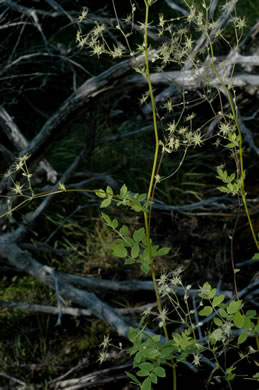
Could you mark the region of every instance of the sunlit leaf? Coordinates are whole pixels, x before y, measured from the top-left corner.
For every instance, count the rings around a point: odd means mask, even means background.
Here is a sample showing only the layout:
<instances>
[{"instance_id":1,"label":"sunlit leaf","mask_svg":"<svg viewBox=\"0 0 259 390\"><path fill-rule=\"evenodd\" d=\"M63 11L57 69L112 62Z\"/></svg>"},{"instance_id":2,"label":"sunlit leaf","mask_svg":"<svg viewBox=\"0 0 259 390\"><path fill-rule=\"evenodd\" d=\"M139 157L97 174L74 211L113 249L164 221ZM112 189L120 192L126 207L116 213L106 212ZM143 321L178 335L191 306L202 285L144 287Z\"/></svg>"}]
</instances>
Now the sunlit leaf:
<instances>
[{"instance_id":1,"label":"sunlit leaf","mask_svg":"<svg viewBox=\"0 0 259 390\"><path fill-rule=\"evenodd\" d=\"M205 306L200 312L199 310L199 314L202 316L206 316L206 317L210 315L213 311L212 307L210 306Z\"/></svg>"},{"instance_id":2,"label":"sunlit leaf","mask_svg":"<svg viewBox=\"0 0 259 390\"><path fill-rule=\"evenodd\" d=\"M230 314L233 314L240 310L240 309L242 305L242 301L238 300L236 301L234 301L230 302L230 303L227 308L227 312Z\"/></svg>"},{"instance_id":3,"label":"sunlit leaf","mask_svg":"<svg viewBox=\"0 0 259 390\"><path fill-rule=\"evenodd\" d=\"M212 306L215 307L219 305L224 301L225 296L226 295L222 294L218 296L215 296L212 302Z\"/></svg>"},{"instance_id":4,"label":"sunlit leaf","mask_svg":"<svg viewBox=\"0 0 259 390\"><path fill-rule=\"evenodd\" d=\"M234 314L233 319L234 325L238 328L242 328L244 324L245 320L245 316L240 313L240 311L239 311Z\"/></svg>"},{"instance_id":5,"label":"sunlit leaf","mask_svg":"<svg viewBox=\"0 0 259 390\"><path fill-rule=\"evenodd\" d=\"M245 342L248 337L248 334L244 332L240 334L238 338L238 343L239 345Z\"/></svg>"},{"instance_id":6,"label":"sunlit leaf","mask_svg":"<svg viewBox=\"0 0 259 390\"><path fill-rule=\"evenodd\" d=\"M104 208L108 207L111 203L112 199L111 198L108 198L104 199L101 203L100 208Z\"/></svg>"},{"instance_id":7,"label":"sunlit leaf","mask_svg":"<svg viewBox=\"0 0 259 390\"><path fill-rule=\"evenodd\" d=\"M131 250L131 254L132 258L137 258L139 254L140 250L139 245L137 242L135 242L132 247Z\"/></svg>"},{"instance_id":8,"label":"sunlit leaf","mask_svg":"<svg viewBox=\"0 0 259 390\"><path fill-rule=\"evenodd\" d=\"M136 230L133 235L133 239L137 242L140 242L145 236L145 230L142 226L142 228Z\"/></svg>"},{"instance_id":9,"label":"sunlit leaf","mask_svg":"<svg viewBox=\"0 0 259 390\"><path fill-rule=\"evenodd\" d=\"M120 244L114 244L112 245L113 255L118 257L123 258L127 256L127 250L123 245L119 243Z\"/></svg>"}]
</instances>

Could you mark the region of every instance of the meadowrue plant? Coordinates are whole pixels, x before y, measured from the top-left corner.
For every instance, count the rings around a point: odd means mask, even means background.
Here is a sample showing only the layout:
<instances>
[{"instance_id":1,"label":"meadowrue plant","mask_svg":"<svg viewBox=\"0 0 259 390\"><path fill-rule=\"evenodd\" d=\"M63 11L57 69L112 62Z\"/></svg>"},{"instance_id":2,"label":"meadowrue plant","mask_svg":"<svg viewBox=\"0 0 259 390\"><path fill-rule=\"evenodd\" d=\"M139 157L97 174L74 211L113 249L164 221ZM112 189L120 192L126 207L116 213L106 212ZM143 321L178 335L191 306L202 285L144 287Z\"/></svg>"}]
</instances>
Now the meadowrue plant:
<instances>
[{"instance_id":1,"label":"meadowrue plant","mask_svg":"<svg viewBox=\"0 0 259 390\"><path fill-rule=\"evenodd\" d=\"M127 53L131 56L143 54L145 58L145 65L134 69L147 80L148 90L140 99L141 104L150 103L152 108L155 143L154 160L147 194L135 194L133 197L124 184L116 197L109 185L106 190L96 191L96 196L103 198L100 208L108 207L115 200L118 206L126 206L137 212L143 212L145 226L130 234L127 225L121 226L116 218L112 220L107 214L101 213L105 223L118 234L118 240L112 246L114 255L124 259L126 264L138 263L144 273L151 271L158 307L157 319L166 339L162 341L160 336L151 337L145 333L146 312L142 318L139 329L130 329L129 338L133 345L128 351L133 358L133 367L137 369L136 376L131 373L127 373L134 383L144 390L149 389L158 382L158 378L167 375L163 366L171 366L173 370L173 389L176 389L176 362L183 362L192 354L194 365L198 366L202 359L200 354L205 348L211 352L216 369L221 370L231 389L230 381L234 379L235 366L221 368L217 357L224 351L232 340L232 328L243 329L238 339L238 345L245 341L249 332L255 335L258 331L258 326L253 321L256 316L255 311L243 312L243 304L241 300L224 303L226 297L222 294L217 297L216 292L207 282L201 289L199 306L202 307L205 300L209 301L199 312L200 317L213 318L213 327L207 330L206 341L202 344L197 341L197 327L194 320L194 310L190 308L188 292L192 286L183 287L179 272L175 272L171 279L164 274L157 282L154 267L154 261L157 256L166 255L170 249L154 245L150 237L150 218L155 187L162 179L158 172L165 154L176 152L183 147L185 156L189 148L201 146L204 141L201 129L193 130L193 120L196 114L192 113L184 117L185 99L183 94L182 111L178 119L167 123L164 137L159 136L157 122L157 114L150 74L150 66L161 72L172 63L184 68L186 60L197 69L200 62L200 56L209 55L211 59L208 69L218 80L229 101L231 113L227 115L221 111L222 120L219 126L218 139L227 141L226 147L230 149L236 164L236 172L229 173L223 166L217 167L217 176L225 184L217 189L221 191L242 197L253 237L258 249L258 244L247 207L244 186L245 174L243 166L242 137L238 120L238 109L235 102L235 91L231 83L227 86L223 81L224 63L220 75L215 65L213 44L215 39L224 38L222 29L218 28L218 24L209 19L209 5L203 0L201 9L197 10L194 5L184 0L189 12L187 19L187 27L175 28L175 19L166 20L160 13L157 27L149 19L149 11L155 0L144 0L145 8L145 21L140 23L143 34L143 43L138 45L134 51L131 47L130 38L133 31L132 26L136 8L132 4L132 12L125 21L130 26L129 33L124 32L123 25L119 19L113 2L117 21L116 29L122 33L125 42L108 43L105 32L109 28L96 22L94 28L85 35L78 32L77 39L79 46L88 48L91 54L105 54L119 59ZM191 23L204 34L208 47L200 51L194 52L194 42L188 28ZM175 332L169 337L167 325L171 313L176 313L180 324L185 328L182 332ZM166 38L158 50L153 50L148 40L148 33L151 26L158 36ZM235 17L232 20L238 46L245 21ZM184 305L180 302L174 289L178 285L185 289L184 298ZM161 298L167 296L173 309L169 312L161 303ZM168 114L172 113L174 109L171 99L163 104ZM225 11L236 2L232 1L226 3L221 10ZM203 74L204 81L209 76ZM142 381L136 377L146 378ZM204 324L200 322L199 329ZM159 147L161 152L159 161ZM206 98L211 105L211 100ZM219 343L221 348L219 353Z\"/></svg>"},{"instance_id":2,"label":"meadowrue plant","mask_svg":"<svg viewBox=\"0 0 259 390\"><path fill-rule=\"evenodd\" d=\"M78 31L76 38L79 47L84 48L97 57L105 54L113 59L121 59L127 55L132 57L142 54L145 64L136 68L136 72L141 74L147 81L148 90L141 96L139 103L151 105L155 144L153 163L147 193L133 194L124 183L117 195L110 186L93 191L101 201L100 206L102 210L115 203L118 207L126 207L134 212L143 214L143 227L133 231L116 218L111 218L107 213L101 212L104 223L117 234L117 239L112 246L113 254L124 260L125 264L138 264L143 273L151 273L157 302L157 311L147 309L143 314L138 329L131 328L128 337L132 345L128 351L133 360L133 367L135 374L128 372L129 378L143 390L150 390L159 380L167 375L166 369L172 370L172 389L177 390L177 365L181 363L197 366L208 361L212 369L209 381L216 371L224 378L230 389L235 376L239 361L231 364L222 364L221 355L226 354L233 341L233 330L238 331L237 345L246 341L249 335L257 335L259 331L254 310L246 310L241 299L230 300L223 294L217 294L217 290L206 282L200 289L199 298L193 296L191 285L185 287L181 279L182 267L166 275L156 276L154 264L156 258L169 254L170 248L157 245L150 237L152 206L156 187L161 181L173 176L174 172L165 177L160 177L160 167L166 154L176 153L183 150L182 159L177 170L181 167L186 155L190 149L199 147L206 141L203 132L204 124L197 129L194 125L195 112L189 112L189 106L184 93L178 107L178 116L172 115L176 107L170 98L162 104L166 113L164 117L159 117L150 76L150 68L162 73L172 65L182 69L183 78L187 64L198 71L201 59L208 58L200 78L207 85L212 75L219 83L217 94L221 101L220 93L224 93L229 103L230 112L225 113L222 106L220 113L216 113L213 106L215 97L210 86L205 89L202 99L210 105L215 118L220 116L216 144L224 143L234 160L236 168L232 173L222 164L216 168L218 178L223 184L218 187L219 191L241 197L257 249L259 249L258 241L252 224L246 200L242 137L239 121L235 90L231 83L225 84L224 79L226 70L223 62L219 67L215 65L214 40L221 39L228 45L218 21L211 20L209 15L210 3L203 0L199 9L191 1L183 0L189 11L188 16L167 19L161 13L153 23L150 17L150 9L157 0L143 0L144 8L144 20L138 24L143 40L134 47L134 31L136 6L131 1L131 13L123 20L119 19L114 1L112 1L116 19L115 31L111 31L112 27L98 21L92 21L87 9L83 10L78 22L91 21L94 27L86 33ZM26 164L27 155L18 160L14 167L6 174L12 182L12 172L20 170L27 181L26 185L13 180L12 189L15 197L25 197L19 205L8 209L9 214L32 199L50 194L34 194ZM234 16L231 20L235 34L237 47L241 39L244 20ZM206 45L196 49L190 26L203 35ZM101 346L99 360L101 364L106 358L110 340L107 335ZM153 321L163 334L151 336L146 330L149 323ZM147 35L152 31L162 43L159 47L152 48ZM227 12L237 1L229 0L222 7L222 12ZM166 120L170 118L163 126L164 132L158 132L158 120ZM68 192L65 185L60 183L59 188L52 193ZM180 289L183 293L181 299L176 292ZM254 352L251 347L248 353L241 360ZM166 299L166 306L161 303ZM122 39L118 38L118 31Z\"/></svg>"}]
</instances>

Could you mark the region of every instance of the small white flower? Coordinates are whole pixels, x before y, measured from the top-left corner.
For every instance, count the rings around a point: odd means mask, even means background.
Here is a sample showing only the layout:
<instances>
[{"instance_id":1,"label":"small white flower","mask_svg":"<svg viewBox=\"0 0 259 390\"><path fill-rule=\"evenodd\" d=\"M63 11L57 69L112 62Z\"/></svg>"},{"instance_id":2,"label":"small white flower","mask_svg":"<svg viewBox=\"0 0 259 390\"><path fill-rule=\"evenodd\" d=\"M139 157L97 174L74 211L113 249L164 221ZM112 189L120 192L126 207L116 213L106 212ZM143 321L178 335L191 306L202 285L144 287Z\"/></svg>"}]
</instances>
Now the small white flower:
<instances>
[{"instance_id":1,"label":"small white flower","mask_svg":"<svg viewBox=\"0 0 259 390\"><path fill-rule=\"evenodd\" d=\"M258 352L251 346L249 346L248 349L248 351L250 354Z\"/></svg>"},{"instance_id":2,"label":"small white flower","mask_svg":"<svg viewBox=\"0 0 259 390\"><path fill-rule=\"evenodd\" d=\"M164 285L166 285L168 280L168 276L165 274L161 274L159 281L158 279L158 284L159 286Z\"/></svg>"},{"instance_id":3,"label":"small white flower","mask_svg":"<svg viewBox=\"0 0 259 390\"><path fill-rule=\"evenodd\" d=\"M232 323L227 321L227 322L224 323L224 327L223 332L226 336L230 336L231 334Z\"/></svg>"},{"instance_id":4,"label":"small white flower","mask_svg":"<svg viewBox=\"0 0 259 390\"><path fill-rule=\"evenodd\" d=\"M109 338L110 337L105 335L102 343L101 344L101 348L106 349L107 349L108 345L109 346L111 339Z\"/></svg>"},{"instance_id":5,"label":"small white flower","mask_svg":"<svg viewBox=\"0 0 259 390\"><path fill-rule=\"evenodd\" d=\"M22 189L24 185L25 184L21 185L19 182L15 182L14 185L14 186L15 187L11 188L16 194L21 195L22 195Z\"/></svg>"},{"instance_id":6,"label":"small white flower","mask_svg":"<svg viewBox=\"0 0 259 390\"><path fill-rule=\"evenodd\" d=\"M143 313L142 313L144 317L146 317L150 315L151 313L152 315L152 308L150 304L144 311Z\"/></svg>"},{"instance_id":7,"label":"small white flower","mask_svg":"<svg viewBox=\"0 0 259 390\"><path fill-rule=\"evenodd\" d=\"M97 360L101 365L104 361L105 361L107 357L107 353L105 351L101 351L99 352L99 356Z\"/></svg>"},{"instance_id":8,"label":"small white flower","mask_svg":"<svg viewBox=\"0 0 259 390\"><path fill-rule=\"evenodd\" d=\"M215 329L210 336L211 339L216 342L219 341L225 340L223 339L226 337L224 337L222 329L218 328L219 329Z\"/></svg>"},{"instance_id":9,"label":"small white flower","mask_svg":"<svg viewBox=\"0 0 259 390\"><path fill-rule=\"evenodd\" d=\"M200 356L197 354L192 355L194 356L194 358L192 364L197 367L198 366L200 365Z\"/></svg>"},{"instance_id":10,"label":"small white flower","mask_svg":"<svg viewBox=\"0 0 259 390\"><path fill-rule=\"evenodd\" d=\"M83 8L83 9L80 16L79 17L79 21L80 23L86 18L88 13L88 9L87 8Z\"/></svg>"},{"instance_id":11,"label":"small white flower","mask_svg":"<svg viewBox=\"0 0 259 390\"><path fill-rule=\"evenodd\" d=\"M161 312L159 314L157 318L160 322L159 323L159 327L162 327L163 325L168 319L167 315L168 311L166 308L163 308Z\"/></svg>"}]
</instances>

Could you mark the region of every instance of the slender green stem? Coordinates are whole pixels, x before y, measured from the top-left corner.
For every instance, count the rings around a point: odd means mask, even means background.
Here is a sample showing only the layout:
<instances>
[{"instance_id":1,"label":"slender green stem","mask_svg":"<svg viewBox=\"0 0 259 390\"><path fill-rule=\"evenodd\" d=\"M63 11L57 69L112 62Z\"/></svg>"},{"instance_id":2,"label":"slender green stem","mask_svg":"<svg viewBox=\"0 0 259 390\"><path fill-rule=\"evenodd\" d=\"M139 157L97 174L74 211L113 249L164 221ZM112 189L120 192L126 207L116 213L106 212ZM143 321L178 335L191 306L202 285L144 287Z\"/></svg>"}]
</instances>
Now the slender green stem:
<instances>
[{"instance_id":1,"label":"slender green stem","mask_svg":"<svg viewBox=\"0 0 259 390\"><path fill-rule=\"evenodd\" d=\"M154 180L158 158L159 145L157 125L156 111L153 90L150 78L149 62L148 55L148 38L147 34L148 30L149 12L149 6L147 0L144 0L146 8L145 19L144 45L144 51L146 70L146 77L148 84L151 101L152 107L153 116L153 120L155 139L155 149L153 163L152 171L150 179L149 186L147 194L147 201L149 201L151 196L152 190L154 184ZM150 236L147 212L144 212L145 227L146 231L148 251L149 257L152 261L152 254ZM162 310L161 304L158 292L155 273L154 268L152 263L151 267L152 273L152 277L154 285L159 312L163 311ZM167 329L165 323L163 325L165 336L168 339Z\"/></svg>"},{"instance_id":2,"label":"slender green stem","mask_svg":"<svg viewBox=\"0 0 259 390\"><path fill-rule=\"evenodd\" d=\"M152 170L147 197L147 201L149 201L151 196L155 175L158 158L159 145L158 130L157 125L156 110L154 97L153 92L153 90L150 78L149 62L148 55L148 34L147 36L148 30L149 10L149 6L146 0L143 1L145 1L146 9L145 22L144 45L144 51L146 70L146 77L148 84L151 102L152 107L153 119L154 130L155 140L155 148L153 164Z\"/></svg>"},{"instance_id":3,"label":"slender green stem","mask_svg":"<svg viewBox=\"0 0 259 390\"><path fill-rule=\"evenodd\" d=\"M234 107L234 103L229 90L224 82L219 75L216 69L214 61L214 54L213 45L208 35L209 44L212 60L211 67L213 72L219 81L221 85L225 91L229 102L234 121L238 131L239 137L239 157L240 171L241 193L242 198L245 210L249 225L257 250L259 250L259 243L257 239L251 219L247 204L244 180L245 176L244 169L242 143L242 135L240 127L238 120L238 114L236 108Z\"/></svg>"},{"instance_id":4,"label":"slender green stem","mask_svg":"<svg viewBox=\"0 0 259 390\"><path fill-rule=\"evenodd\" d=\"M211 41L208 36L209 41L212 60L212 65L211 63L212 70L215 75L221 84L227 95L236 127L237 127L239 136L239 154L240 174L241 190L241 194L245 210L252 236L256 246L257 250L259 250L259 242L256 236L253 225L251 219L247 204L244 180L245 177L243 160L242 139L242 135L240 127L238 120L238 115L237 110L234 105L230 92L226 85L219 75L216 69L214 61L214 53L213 46ZM256 335L256 340L257 350L259 350L259 339ZM259 323L259 314L257 318L257 323Z\"/></svg>"},{"instance_id":5,"label":"slender green stem","mask_svg":"<svg viewBox=\"0 0 259 390\"><path fill-rule=\"evenodd\" d=\"M144 0L146 8L145 19L144 44L144 51L146 71L146 77L148 84L151 102L152 107L155 142L155 147L153 163L152 171L150 179L149 186L147 194L147 201L149 201L151 197L152 191L154 184L155 175L158 161L159 143L157 123L156 110L154 97L152 85L150 78L149 62L148 53L148 33L149 11L149 5L147 0ZM162 307L157 285L155 271L153 263L151 263L151 270L153 283L159 312L162 313ZM152 253L151 246L149 225L147 212L144 212L144 216L145 226L147 241L148 252L150 260L152 261ZM177 388L176 365L172 357L171 361L173 373L173 389L176 390ZM162 321L163 325L163 329L165 336L167 342L169 339L168 333L165 321Z\"/></svg>"}]
</instances>

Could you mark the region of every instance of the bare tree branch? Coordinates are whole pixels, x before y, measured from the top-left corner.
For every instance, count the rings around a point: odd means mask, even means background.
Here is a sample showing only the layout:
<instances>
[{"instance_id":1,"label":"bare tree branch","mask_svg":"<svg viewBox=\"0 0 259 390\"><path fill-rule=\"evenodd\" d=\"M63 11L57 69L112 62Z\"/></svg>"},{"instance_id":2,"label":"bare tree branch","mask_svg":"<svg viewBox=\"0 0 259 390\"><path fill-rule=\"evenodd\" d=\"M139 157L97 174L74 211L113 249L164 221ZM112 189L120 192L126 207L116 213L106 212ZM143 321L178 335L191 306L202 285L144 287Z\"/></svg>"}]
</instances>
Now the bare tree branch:
<instances>
[{"instance_id":1,"label":"bare tree branch","mask_svg":"<svg viewBox=\"0 0 259 390\"><path fill-rule=\"evenodd\" d=\"M19 129L4 107L0 106L0 126L5 134L13 145L18 149L16 150L22 151L28 146L28 142ZM44 158L44 160L40 162L40 167L45 171L47 175L47 179L53 183L55 183L57 179L57 172L52 168L48 162Z\"/></svg>"},{"instance_id":2,"label":"bare tree branch","mask_svg":"<svg viewBox=\"0 0 259 390\"><path fill-rule=\"evenodd\" d=\"M87 308L91 314L106 321L110 326L113 329L121 336L127 338L130 327L126 318L121 316L112 308L108 305L104 303L94 294L77 288L65 282L53 268L41 264L32 257L29 253L22 250L14 243L9 245L5 244L4 237L0 237L0 249L1 257L7 260L12 265L19 269L28 273L46 285L55 290L58 285L58 293L66 299L80 306ZM147 334L154 335L154 333L148 329L144 329Z\"/></svg>"},{"instance_id":3,"label":"bare tree branch","mask_svg":"<svg viewBox=\"0 0 259 390\"><path fill-rule=\"evenodd\" d=\"M119 366L109 368L97 371L87 375L79 378L69 379L61 381L56 381L54 389L57 390L62 389L71 390L75 390L85 388L90 388L94 386L103 385L110 383L115 383L119 380L124 379L127 377L124 371L130 368L131 364L124 364Z\"/></svg>"}]
</instances>

